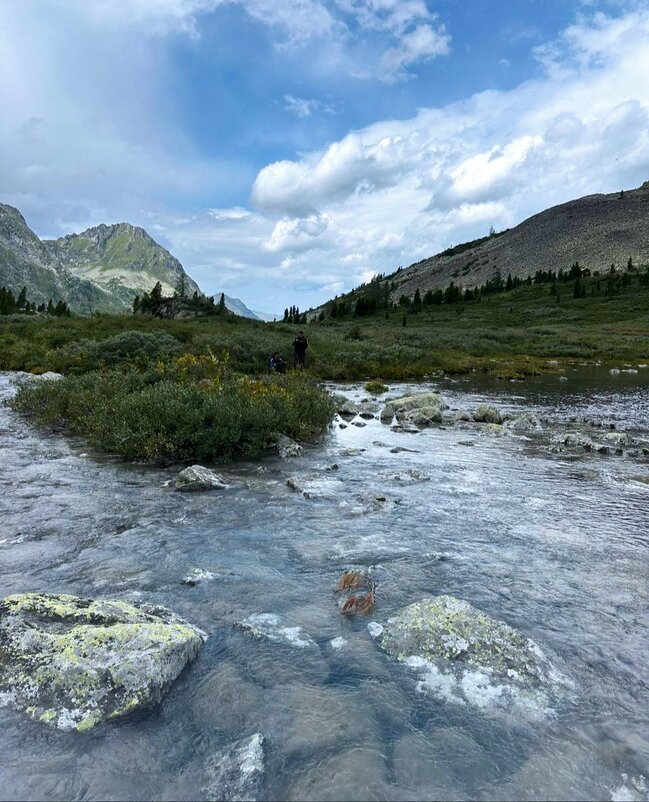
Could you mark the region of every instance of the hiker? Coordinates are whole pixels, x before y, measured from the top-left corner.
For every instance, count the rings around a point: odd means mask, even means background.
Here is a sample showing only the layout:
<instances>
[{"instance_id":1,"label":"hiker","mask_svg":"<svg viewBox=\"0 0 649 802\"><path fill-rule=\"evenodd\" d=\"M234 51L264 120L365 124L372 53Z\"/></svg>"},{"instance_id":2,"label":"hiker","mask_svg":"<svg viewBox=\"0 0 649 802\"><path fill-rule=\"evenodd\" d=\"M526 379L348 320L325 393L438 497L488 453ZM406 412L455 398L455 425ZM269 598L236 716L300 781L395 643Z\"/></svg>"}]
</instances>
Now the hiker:
<instances>
[{"instance_id":1,"label":"hiker","mask_svg":"<svg viewBox=\"0 0 649 802\"><path fill-rule=\"evenodd\" d=\"M299 331L298 335L293 342L294 362L294 367L302 369L305 364L305 355L308 343L303 331Z\"/></svg>"},{"instance_id":2,"label":"hiker","mask_svg":"<svg viewBox=\"0 0 649 802\"><path fill-rule=\"evenodd\" d=\"M276 351L273 355L269 361L268 367L271 372L285 373L287 365L287 362L281 357L280 353Z\"/></svg>"}]
</instances>

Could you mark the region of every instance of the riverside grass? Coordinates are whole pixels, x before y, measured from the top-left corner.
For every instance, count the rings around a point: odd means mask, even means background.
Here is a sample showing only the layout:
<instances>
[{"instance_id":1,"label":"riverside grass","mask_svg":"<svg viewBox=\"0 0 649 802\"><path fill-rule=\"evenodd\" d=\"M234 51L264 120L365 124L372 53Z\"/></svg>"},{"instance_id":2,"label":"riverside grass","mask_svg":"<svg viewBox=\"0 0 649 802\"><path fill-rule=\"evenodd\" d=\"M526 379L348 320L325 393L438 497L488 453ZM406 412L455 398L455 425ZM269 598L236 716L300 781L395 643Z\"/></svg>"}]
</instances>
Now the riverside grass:
<instances>
[{"instance_id":1,"label":"riverside grass","mask_svg":"<svg viewBox=\"0 0 649 802\"><path fill-rule=\"evenodd\" d=\"M428 307L413 315L400 310L359 318L352 317L308 324L307 372L320 379L337 380L381 379L387 381L423 378L438 370L459 373L484 369L507 379L553 370L547 362L601 361L610 365L620 362L646 362L649 358L649 287L630 286L614 296L571 297L568 288L559 287L560 297L550 295L548 285L531 285L490 296L479 302ZM287 358L296 331L305 326L281 323L267 324L236 317L207 317L167 321L143 315L102 316L90 318L50 319L22 316L0 317L0 369L76 374L121 364L144 365L155 359L169 360L183 353L228 355L231 370L255 376L266 373L269 356L277 350ZM350 330L357 329L358 338L349 338Z\"/></svg>"}]
</instances>

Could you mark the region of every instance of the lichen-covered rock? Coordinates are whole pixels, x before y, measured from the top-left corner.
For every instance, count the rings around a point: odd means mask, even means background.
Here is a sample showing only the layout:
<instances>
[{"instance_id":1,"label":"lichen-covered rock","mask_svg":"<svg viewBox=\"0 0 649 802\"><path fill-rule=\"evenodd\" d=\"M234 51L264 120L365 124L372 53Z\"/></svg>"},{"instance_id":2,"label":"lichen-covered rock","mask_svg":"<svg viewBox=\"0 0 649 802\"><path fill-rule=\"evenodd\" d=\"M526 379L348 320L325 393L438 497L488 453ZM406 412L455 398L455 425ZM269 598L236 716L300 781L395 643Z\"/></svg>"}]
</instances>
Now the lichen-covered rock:
<instances>
[{"instance_id":1,"label":"lichen-covered rock","mask_svg":"<svg viewBox=\"0 0 649 802\"><path fill-rule=\"evenodd\" d=\"M467 410L462 409L455 412L455 420L458 422L472 422L473 418Z\"/></svg>"},{"instance_id":2,"label":"lichen-covered rock","mask_svg":"<svg viewBox=\"0 0 649 802\"><path fill-rule=\"evenodd\" d=\"M165 608L112 600L98 601L65 595L27 593L9 596L0 601L0 704L28 713L31 717L61 729L87 730L106 719L113 719L157 703L188 662L195 657L206 635Z\"/></svg>"},{"instance_id":3,"label":"lichen-covered rock","mask_svg":"<svg viewBox=\"0 0 649 802\"><path fill-rule=\"evenodd\" d=\"M502 437L507 435L508 431L502 424L492 423L484 423L480 428L480 433L496 437Z\"/></svg>"},{"instance_id":4,"label":"lichen-covered rock","mask_svg":"<svg viewBox=\"0 0 649 802\"><path fill-rule=\"evenodd\" d=\"M238 802L260 800L264 798L265 761L264 754L264 736L256 732L253 736L239 740L210 756L206 763L206 783L201 790L208 800L223 800L229 802Z\"/></svg>"},{"instance_id":5,"label":"lichen-covered rock","mask_svg":"<svg viewBox=\"0 0 649 802\"><path fill-rule=\"evenodd\" d=\"M565 695L571 684L550 662L535 643L503 622L493 619L468 603L447 595L423 599L402 609L385 623L377 639L383 649L389 654L418 671L420 675L419 689L429 691L451 702L474 705L480 708L515 708L539 715L547 714L551 710L553 702Z\"/></svg>"},{"instance_id":6,"label":"lichen-covered rock","mask_svg":"<svg viewBox=\"0 0 649 802\"><path fill-rule=\"evenodd\" d=\"M513 417L508 423L509 428L516 431L539 431L543 429L542 423L536 414L532 412L524 412Z\"/></svg>"},{"instance_id":7,"label":"lichen-covered rock","mask_svg":"<svg viewBox=\"0 0 649 802\"><path fill-rule=\"evenodd\" d=\"M478 406L473 415L473 418L475 422L491 424L501 424L503 419L501 413L493 406L483 404Z\"/></svg>"},{"instance_id":8,"label":"lichen-covered rock","mask_svg":"<svg viewBox=\"0 0 649 802\"><path fill-rule=\"evenodd\" d=\"M212 490L219 489L226 489L230 486L220 475L213 471L200 465L193 465L182 470L177 476L174 482L175 489L183 492Z\"/></svg>"},{"instance_id":9,"label":"lichen-covered rock","mask_svg":"<svg viewBox=\"0 0 649 802\"><path fill-rule=\"evenodd\" d=\"M189 586L194 586L203 584L217 578L216 574L208 570L201 568L192 568L183 579L182 583Z\"/></svg>"},{"instance_id":10,"label":"lichen-covered rock","mask_svg":"<svg viewBox=\"0 0 649 802\"><path fill-rule=\"evenodd\" d=\"M281 459L287 459L301 456L303 452L303 447L287 436L280 434L277 438L275 446Z\"/></svg>"},{"instance_id":11,"label":"lichen-covered rock","mask_svg":"<svg viewBox=\"0 0 649 802\"><path fill-rule=\"evenodd\" d=\"M405 420L419 427L425 427L434 424L442 423L443 418L441 405L435 406L425 406L405 413Z\"/></svg>"},{"instance_id":12,"label":"lichen-covered rock","mask_svg":"<svg viewBox=\"0 0 649 802\"><path fill-rule=\"evenodd\" d=\"M295 648L318 648L316 642L299 626L290 627L285 625L280 616L270 613L252 614L235 626L259 639L265 639L275 642L283 642Z\"/></svg>"},{"instance_id":13,"label":"lichen-covered rock","mask_svg":"<svg viewBox=\"0 0 649 802\"><path fill-rule=\"evenodd\" d=\"M390 424L395 416L395 411L391 404L387 404L383 408L380 413L380 422Z\"/></svg>"}]
</instances>

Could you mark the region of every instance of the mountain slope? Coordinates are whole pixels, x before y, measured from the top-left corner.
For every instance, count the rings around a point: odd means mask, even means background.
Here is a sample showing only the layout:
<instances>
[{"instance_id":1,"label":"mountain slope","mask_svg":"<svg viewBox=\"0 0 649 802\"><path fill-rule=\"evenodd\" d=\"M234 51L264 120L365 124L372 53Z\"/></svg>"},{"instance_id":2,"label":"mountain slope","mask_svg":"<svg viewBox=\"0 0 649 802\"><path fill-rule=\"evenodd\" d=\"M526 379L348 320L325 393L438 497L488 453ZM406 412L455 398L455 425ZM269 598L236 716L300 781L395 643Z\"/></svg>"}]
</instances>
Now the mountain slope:
<instances>
[{"instance_id":1,"label":"mountain slope","mask_svg":"<svg viewBox=\"0 0 649 802\"><path fill-rule=\"evenodd\" d=\"M200 291L199 287L185 272L180 262L154 240L142 229L126 223L93 227L80 234L69 235L56 240L41 241L29 228L21 213L13 207L0 203L0 286L7 286L17 294L23 286L27 287L29 299L38 303L65 300L73 311L87 314L94 311L113 312L129 311L135 296L151 290L158 280L162 285L163 294L170 295L183 283L187 295Z\"/></svg>"},{"instance_id":2,"label":"mountain slope","mask_svg":"<svg viewBox=\"0 0 649 802\"><path fill-rule=\"evenodd\" d=\"M472 288L483 284L498 272L505 278L509 274L523 278L542 270L567 270L576 260L584 268L604 273L613 262L619 267L625 267L630 257L636 265L649 262L649 182L645 182L640 188L622 193L591 195L550 208L497 235L454 248L410 266L386 278L394 280L397 286L392 295L396 301L402 295L412 297L418 288L421 294L427 290L446 287L452 281L463 288Z\"/></svg>"},{"instance_id":3,"label":"mountain slope","mask_svg":"<svg viewBox=\"0 0 649 802\"><path fill-rule=\"evenodd\" d=\"M78 277L91 281L121 301L126 309L130 306L135 295L150 291L157 282L161 282L163 295L172 295L183 282L186 295L201 291L199 287L185 272L180 262L165 249L153 240L144 229L125 223L111 225L100 225L82 232L43 242L52 256Z\"/></svg>"}]
</instances>

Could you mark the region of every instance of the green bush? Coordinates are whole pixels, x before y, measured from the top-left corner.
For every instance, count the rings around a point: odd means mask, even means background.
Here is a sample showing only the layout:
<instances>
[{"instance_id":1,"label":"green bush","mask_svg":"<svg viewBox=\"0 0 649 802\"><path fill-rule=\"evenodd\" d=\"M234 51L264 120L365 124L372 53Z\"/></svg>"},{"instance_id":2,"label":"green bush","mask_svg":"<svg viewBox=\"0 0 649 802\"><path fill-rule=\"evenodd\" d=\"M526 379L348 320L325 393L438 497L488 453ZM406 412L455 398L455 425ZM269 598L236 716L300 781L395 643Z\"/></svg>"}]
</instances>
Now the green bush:
<instances>
[{"instance_id":1,"label":"green bush","mask_svg":"<svg viewBox=\"0 0 649 802\"><path fill-rule=\"evenodd\" d=\"M371 380L365 385L365 389L368 393L375 394L382 394L388 391L389 387L380 381L376 380Z\"/></svg>"},{"instance_id":2,"label":"green bush","mask_svg":"<svg viewBox=\"0 0 649 802\"><path fill-rule=\"evenodd\" d=\"M143 372L132 370L103 370L22 388L12 402L17 410L33 414L40 425L63 425L71 432L84 436L95 446L131 459L160 460L230 460L239 456L251 456L273 443L275 432L281 432L296 439L310 440L322 433L333 416L333 406L330 396L302 374L254 379L233 375L216 376L198 381L173 381L155 369Z\"/></svg>"}]
</instances>

